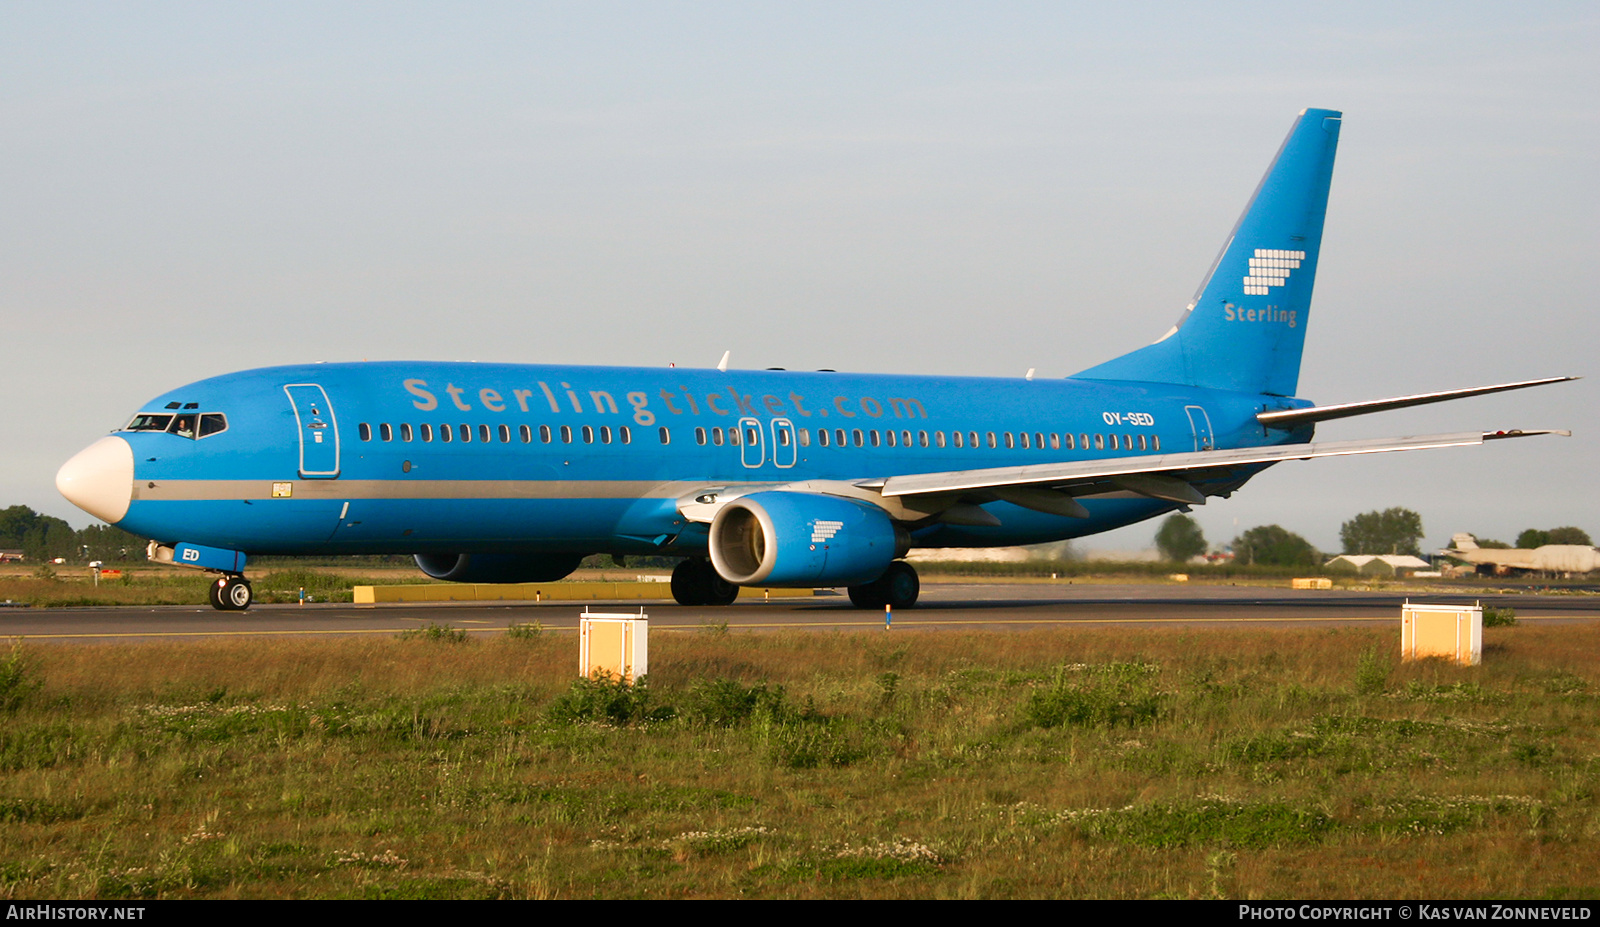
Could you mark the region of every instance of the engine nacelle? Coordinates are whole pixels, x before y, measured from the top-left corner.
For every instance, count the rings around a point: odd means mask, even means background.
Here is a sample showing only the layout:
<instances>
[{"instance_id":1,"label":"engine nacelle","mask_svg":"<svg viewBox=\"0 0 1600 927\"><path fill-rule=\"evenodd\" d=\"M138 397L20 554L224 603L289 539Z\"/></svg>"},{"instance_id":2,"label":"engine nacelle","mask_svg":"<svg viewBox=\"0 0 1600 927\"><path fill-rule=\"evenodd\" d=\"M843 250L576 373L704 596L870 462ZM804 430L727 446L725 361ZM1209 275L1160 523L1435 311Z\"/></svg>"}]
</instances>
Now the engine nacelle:
<instances>
[{"instance_id":1,"label":"engine nacelle","mask_svg":"<svg viewBox=\"0 0 1600 927\"><path fill-rule=\"evenodd\" d=\"M861 585L875 580L909 548L909 536L880 508L861 500L813 493L770 491L742 496L724 505L712 519L709 542L711 560L718 574L731 583L785 587Z\"/></svg>"},{"instance_id":2,"label":"engine nacelle","mask_svg":"<svg viewBox=\"0 0 1600 927\"><path fill-rule=\"evenodd\" d=\"M564 553L532 554L418 554L413 557L419 569L431 578L464 583L515 583L552 582L563 578L576 569L584 555Z\"/></svg>"}]
</instances>

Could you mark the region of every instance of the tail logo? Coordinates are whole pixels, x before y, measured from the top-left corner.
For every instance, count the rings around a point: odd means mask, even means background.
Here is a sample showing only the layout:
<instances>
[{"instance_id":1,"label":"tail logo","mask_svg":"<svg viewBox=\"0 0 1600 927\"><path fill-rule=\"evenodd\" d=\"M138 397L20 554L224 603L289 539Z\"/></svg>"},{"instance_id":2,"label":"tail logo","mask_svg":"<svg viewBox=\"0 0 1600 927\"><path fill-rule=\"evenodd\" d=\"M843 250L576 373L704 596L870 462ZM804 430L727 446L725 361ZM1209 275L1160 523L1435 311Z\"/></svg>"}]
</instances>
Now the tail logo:
<instances>
[{"instance_id":1,"label":"tail logo","mask_svg":"<svg viewBox=\"0 0 1600 927\"><path fill-rule=\"evenodd\" d=\"M1307 252L1273 249L1255 249L1253 257L1249 259L1249 275L1243 278L1243 295L1270 295L1271 288L1284 286L1291 272L1299 267Z\"/></svg>"}]
</instances>

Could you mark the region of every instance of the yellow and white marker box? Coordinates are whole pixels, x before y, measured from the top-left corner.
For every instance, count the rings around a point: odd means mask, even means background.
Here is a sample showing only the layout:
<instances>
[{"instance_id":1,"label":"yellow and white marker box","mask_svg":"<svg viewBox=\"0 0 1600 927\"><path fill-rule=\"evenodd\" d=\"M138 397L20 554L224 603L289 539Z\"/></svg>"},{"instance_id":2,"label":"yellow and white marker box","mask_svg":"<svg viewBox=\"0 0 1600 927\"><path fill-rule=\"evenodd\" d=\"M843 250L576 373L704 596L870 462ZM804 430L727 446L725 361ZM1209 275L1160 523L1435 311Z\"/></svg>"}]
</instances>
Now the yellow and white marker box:
<instances>
[{"instance_id":1,"label":"yellow and white marker box","mask_svg":"<svg viewBox=\"0 0 1600 927\"><path fill-rule=\"evenodd\" d=\"M580 675L587 679L602 676L631 683L648 673L648 619L642 609L638 614L615 614L583 612L580 623Z\"/></svg>"},{"instance_id":2,"label":"yellow and white marker box","mask_svg":"<svg viewBox=\"0 0 1600 927\"><path fill-rule=\"evenodd\" d=\"M1419 605L1406 601L1402 611L1402 659L1409 660L1442 657L1462 665L1479 665L1482 658L1482 604L1469 606Z\"/></svg>"}]
</instances>

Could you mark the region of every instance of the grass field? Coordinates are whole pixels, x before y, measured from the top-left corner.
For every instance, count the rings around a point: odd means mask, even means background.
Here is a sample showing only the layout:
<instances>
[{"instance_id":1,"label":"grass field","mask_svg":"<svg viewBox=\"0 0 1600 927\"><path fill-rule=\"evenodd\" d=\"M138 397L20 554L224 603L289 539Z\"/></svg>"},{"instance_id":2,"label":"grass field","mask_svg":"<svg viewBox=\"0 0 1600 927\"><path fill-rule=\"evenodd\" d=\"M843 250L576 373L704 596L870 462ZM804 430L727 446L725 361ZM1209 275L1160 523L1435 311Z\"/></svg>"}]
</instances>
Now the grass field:
<instances>
[{"instance_id":1,"label":"grass field","mask_svg":"<svg viewBox=\"0 0 1600 927\"><path fill-rule=\"evenodd\" d=\"M1600 628L1524 625L1488 630L1484 667L1394 663L1395 634L1369 630L728 633L722 628L654 635L648 687L574 682L576 636L531 628L485 640L428 628L403 638L305 641L259 640L97 647L20 645L0 652L0 888L6 898L1173 897L1482 897L1593 898L1600 893L1600 762L1597 758Z\"/></svg>"}]
</instances>

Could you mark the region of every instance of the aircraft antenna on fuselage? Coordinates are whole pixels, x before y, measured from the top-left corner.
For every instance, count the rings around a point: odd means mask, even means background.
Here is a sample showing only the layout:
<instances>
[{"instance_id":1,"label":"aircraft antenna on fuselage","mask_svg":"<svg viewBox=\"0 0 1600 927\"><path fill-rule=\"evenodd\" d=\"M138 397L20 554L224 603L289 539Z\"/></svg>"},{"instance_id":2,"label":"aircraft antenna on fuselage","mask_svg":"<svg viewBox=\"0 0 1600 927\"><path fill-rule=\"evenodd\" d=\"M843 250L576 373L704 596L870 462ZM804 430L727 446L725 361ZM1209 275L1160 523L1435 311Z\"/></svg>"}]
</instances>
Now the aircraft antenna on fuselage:
<instances>
[{"instance_id":1,"label":"aircraft antenna on fuselage","mask_svg":"<svg viewBox=\"0 0 1600 927\"><path fill-rule=\"evenodd\" d=\"M731 349L724 351L724 354L716 367L717 370L724 372L728 369L728 366L731 355Z\"/></svg>"}]
</instances>

